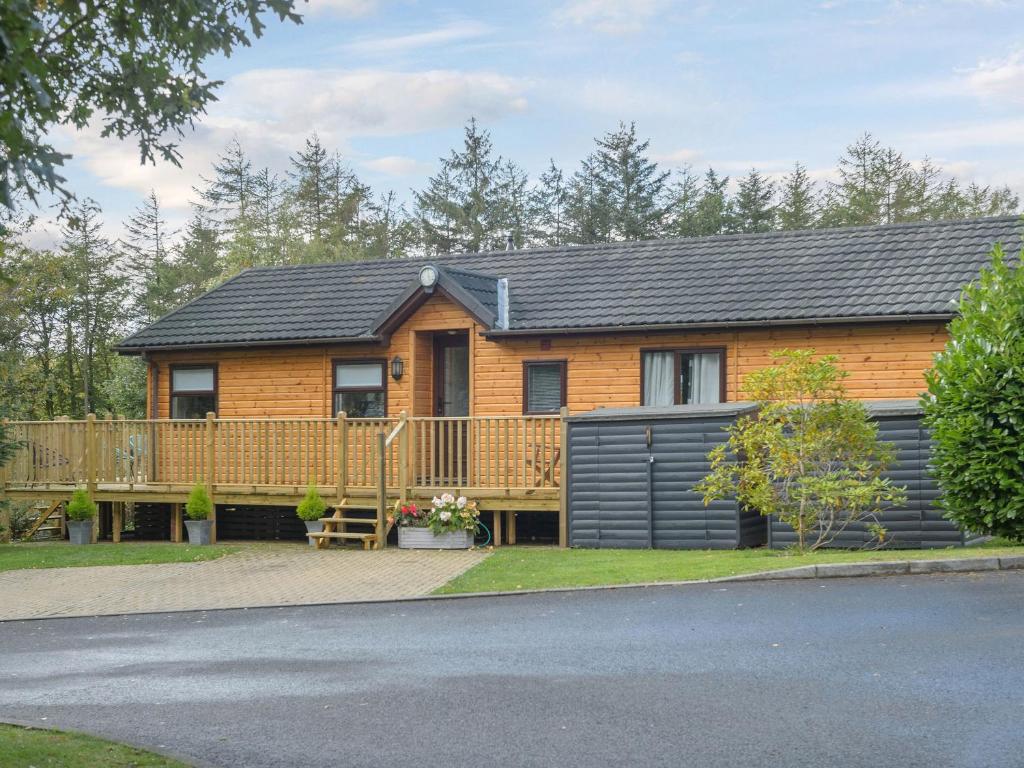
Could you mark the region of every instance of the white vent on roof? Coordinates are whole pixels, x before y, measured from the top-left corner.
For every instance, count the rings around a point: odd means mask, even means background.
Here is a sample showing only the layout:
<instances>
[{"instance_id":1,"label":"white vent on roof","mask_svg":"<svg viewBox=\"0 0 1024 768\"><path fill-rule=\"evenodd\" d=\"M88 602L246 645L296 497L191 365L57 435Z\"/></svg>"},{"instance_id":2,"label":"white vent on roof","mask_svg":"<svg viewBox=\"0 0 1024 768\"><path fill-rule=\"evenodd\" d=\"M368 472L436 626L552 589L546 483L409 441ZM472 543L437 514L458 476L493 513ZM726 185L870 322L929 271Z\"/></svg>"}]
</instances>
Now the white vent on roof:
<instances>
[{"instance_id":1,"label":"white vent on roof","mask_svg":"<svg viewBox=\"0 0 1024 768\"><path fill-rule=\"evenodd\" d=\"M509 303L508 282L508 278L499 278L497 282L497 315L495 323L497 328L505 330L509 329Z\"/></svg>"}]
</instances>

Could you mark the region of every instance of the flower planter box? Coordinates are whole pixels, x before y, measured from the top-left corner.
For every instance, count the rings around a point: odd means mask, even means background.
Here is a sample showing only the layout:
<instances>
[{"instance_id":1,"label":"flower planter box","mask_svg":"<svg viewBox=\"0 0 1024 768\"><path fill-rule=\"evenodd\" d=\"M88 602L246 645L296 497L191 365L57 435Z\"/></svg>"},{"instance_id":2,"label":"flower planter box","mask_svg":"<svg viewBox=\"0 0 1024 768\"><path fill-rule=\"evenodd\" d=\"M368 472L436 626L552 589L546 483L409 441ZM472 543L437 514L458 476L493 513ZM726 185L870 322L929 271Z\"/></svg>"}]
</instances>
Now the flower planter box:
<instances>
[{"instance_id":1,"label":"flower planter box","mask_svg":"<svg viewBox=\"0 0 1024 768\"><path fill-rule=\"evenodd\" d=\"M324 523L318 520L308 521L304 521L307 533L318 533L323 532L324 527ZM308 543L311 546L315 546L318 540L313 538L307 537Z\"/></svg>"},{"instance_id":2,"label":"flower planter box","mask_svg":"<svg viewBox=\"0 0 1024 768\"><path fill-rule=\"evenodd\" d=\"M211 541L212 520L186 520L185 524L187 531L190 545L209 545Z\"/></svg>"},{"instance_id":3,"label":"flower planter box","mask_svg":"<svg viewBox=\"0 0 1024 768\"><path fill-rule=\"evenodd\" d=\"M404 549L467 549L473 546L473 533L469 531L456 531L436 535L428 528L401 526L398 529L398 547Z\"/></svg>"},{"instance_id":4,"label":"flower planter box","mask_svg":"<svg viewBox=\"0 0 1024 768\"><path fill-rule=\"evenodd\" d=\"M67 526L69 541L71 544L78 545L91 544L94 521L90 520L84 521L67 521Z\"/></svg>"}]
</instances>

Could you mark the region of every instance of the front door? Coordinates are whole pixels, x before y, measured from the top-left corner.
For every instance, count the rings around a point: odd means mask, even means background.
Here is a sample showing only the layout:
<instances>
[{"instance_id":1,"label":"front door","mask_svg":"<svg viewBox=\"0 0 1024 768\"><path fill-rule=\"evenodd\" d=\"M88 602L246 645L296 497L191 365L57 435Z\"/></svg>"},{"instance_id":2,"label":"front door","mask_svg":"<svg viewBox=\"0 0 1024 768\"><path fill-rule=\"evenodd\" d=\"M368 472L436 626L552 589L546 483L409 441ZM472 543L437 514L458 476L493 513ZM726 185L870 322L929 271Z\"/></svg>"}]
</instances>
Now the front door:
<instances>
[{"instance_id":1,"label":"front door","mask_svg":"<svg viewBox=\"0 0 1024 768\"><path fill-rule=\"evenodd\" d=\"M468 332L445 333L439 332L434 334L434 415L448 419L467 417L469 413L469 341ZM434 474L436 479L448 485L464 483L467 458L466 451L468 424L462 421L442 421L435 423L435 451Z\"/></svg>"}]
</instances>

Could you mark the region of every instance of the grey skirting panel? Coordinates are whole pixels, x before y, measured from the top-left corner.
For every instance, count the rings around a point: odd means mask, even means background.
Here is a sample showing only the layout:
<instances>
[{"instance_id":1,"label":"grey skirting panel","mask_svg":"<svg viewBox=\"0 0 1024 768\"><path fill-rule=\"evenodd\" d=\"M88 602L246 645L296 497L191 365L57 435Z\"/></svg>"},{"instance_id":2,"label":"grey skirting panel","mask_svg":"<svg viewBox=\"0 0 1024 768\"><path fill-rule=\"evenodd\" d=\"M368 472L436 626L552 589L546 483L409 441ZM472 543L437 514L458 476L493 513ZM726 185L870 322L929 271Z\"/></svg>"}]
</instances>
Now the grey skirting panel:
<instances>
[{"instance_id":1,"label":"grey skirting panel","mask_svg":"<svg viewBox=\"0 0 1024 768\"><path fill-rule=\"evenodd\" d=\"M568 419L568 506L570 545L575 547L728 549L764 545L782 548L794 544L796 536L787 525L740 509L733 500L714 502L706 507L692 486L709 472L708 452L726 439L725 429L739 416L755 409L751 403L730 403L705 406L679 406L658 408L602 409ZM887 401L868 404L874 418L879 422L881 438L897 445L898 462L888 474L896 483L907 486L907 503L886 511L879 520L888 531L888 547L942 547L965 544L968 538L937 509L938 488L927 472L930 444L916 401ZM832 544L841 547L862 547L870 540L866 523L848 527Z\"/></svg>"}]
</instances>

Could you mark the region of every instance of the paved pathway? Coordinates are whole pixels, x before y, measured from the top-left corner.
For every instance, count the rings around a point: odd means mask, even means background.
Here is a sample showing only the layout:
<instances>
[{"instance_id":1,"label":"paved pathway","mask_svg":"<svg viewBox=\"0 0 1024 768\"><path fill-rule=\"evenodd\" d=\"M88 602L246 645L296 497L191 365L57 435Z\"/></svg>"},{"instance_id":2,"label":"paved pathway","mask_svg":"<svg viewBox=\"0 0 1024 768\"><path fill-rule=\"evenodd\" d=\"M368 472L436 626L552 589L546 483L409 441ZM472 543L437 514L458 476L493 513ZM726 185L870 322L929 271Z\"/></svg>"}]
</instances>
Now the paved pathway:
<instances>
[{"instance_id":1,"label":"paved pathway","mask_svg":"<svg viewBox=\"0 0 1024 768\"><path fill-rule=\"evenodd\" d=\"M1001 571L982 574L735 583L418 602L111 617L0 624L0 719L82 730L170 751L197 763L234 768L338 768L342 766L433 768L623 766L717 768L1008 768L1024 765L1024 571Z\"/></svg>"},{"instance_id":2,"label":"paved pathway","mask_svg":"<svg viewBox=\"0 0 1024 768\"><path fill-rule=\"evenodd\" d=\"M298 545L280 545L257 548L214 560L192 563L64 568L0 572L0 620L263 606L280 606L400 598L425 595L484 559L488 553L475 551L417 551L388 549L381 552L343 549L316 550Z\"/></svg>"}]
</instances>

